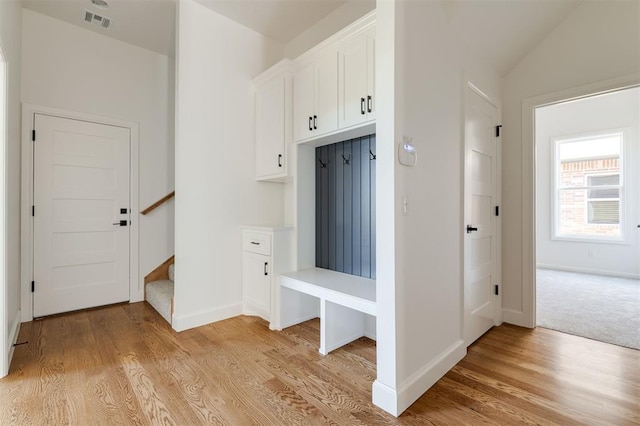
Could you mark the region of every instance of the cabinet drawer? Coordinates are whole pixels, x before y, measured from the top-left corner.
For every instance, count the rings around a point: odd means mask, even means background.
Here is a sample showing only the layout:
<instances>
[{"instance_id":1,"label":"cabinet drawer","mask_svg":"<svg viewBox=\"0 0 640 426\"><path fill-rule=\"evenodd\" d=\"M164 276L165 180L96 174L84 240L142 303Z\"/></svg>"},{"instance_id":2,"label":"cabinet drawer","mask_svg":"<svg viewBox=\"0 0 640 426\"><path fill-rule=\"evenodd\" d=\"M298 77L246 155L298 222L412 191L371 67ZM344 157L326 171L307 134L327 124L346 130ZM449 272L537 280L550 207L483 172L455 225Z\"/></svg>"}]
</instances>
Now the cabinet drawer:
<instances>
[{"instance_id":1,"label":"cabinet drawer","mask_svg":"<svg viewBox=\"0 0 640 426\"><path fill-rule=\"evenodd\" d=\"M243 250L249 252L266 255L271 255L271 236L270 234L255 232L243 232Z\"/></svg>"}]
</instances>

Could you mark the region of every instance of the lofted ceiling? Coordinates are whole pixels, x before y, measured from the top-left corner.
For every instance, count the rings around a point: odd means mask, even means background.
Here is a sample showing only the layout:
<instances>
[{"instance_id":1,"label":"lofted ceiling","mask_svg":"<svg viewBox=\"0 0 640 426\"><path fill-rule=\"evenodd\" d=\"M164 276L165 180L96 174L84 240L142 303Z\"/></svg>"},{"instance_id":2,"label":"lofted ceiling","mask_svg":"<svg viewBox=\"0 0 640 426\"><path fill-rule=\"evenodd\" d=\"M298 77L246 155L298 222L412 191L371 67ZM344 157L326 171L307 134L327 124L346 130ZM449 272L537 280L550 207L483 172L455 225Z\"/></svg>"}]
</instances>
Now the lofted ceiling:
<instances>
[{"instance_id":1,"label":"lofted ceiling","mask_svg":"<svg viewBox=\"0 0 640 426\"><path fill-rule=\"evenodd\" d=\"M530 51L561 23L581 4L583 0L449 0L442 3L453 34L457 35L459 42L480 57L491 63L499 74L504 76Z\"/></svg>"},{"instance_id":2,"label":"lofted ceiling","mask_svg":"<svg viewBox=\"0 0 640 426\"><path fill-rule=\"evenodd\" d=\"M442 2L444 13L452 31L461 44L478 56L490 62L501 75L505 75L533 48L578 7L582 0L446 0ZM23 0L24 7L99 33L170 56L174 55L175 43L175 18L176 0L106 0L110 7L103 9L93 5L90 0ZM194 0L201 4L243 25L284 44L290 41L314 24L345 3L348 0ZM111 24L108 30L84 21L84 10L95 12L111 19Z\"/></svg>"},{"instance_id":3,"label":"lofted ceiling","mask_svg":"<svg viewBox=\"0 0 640 426\"><path fill-rule=\"evenodd\" d=\"M106 0L109 6L105 9L94 6L90 0L23 0L23 7L113 38L169 56L173 56L175 48L175 18L176 0ZM105 29L97 25L84 21L85 9L111 19L110 27Z\"/></svg>"}]
</instances>

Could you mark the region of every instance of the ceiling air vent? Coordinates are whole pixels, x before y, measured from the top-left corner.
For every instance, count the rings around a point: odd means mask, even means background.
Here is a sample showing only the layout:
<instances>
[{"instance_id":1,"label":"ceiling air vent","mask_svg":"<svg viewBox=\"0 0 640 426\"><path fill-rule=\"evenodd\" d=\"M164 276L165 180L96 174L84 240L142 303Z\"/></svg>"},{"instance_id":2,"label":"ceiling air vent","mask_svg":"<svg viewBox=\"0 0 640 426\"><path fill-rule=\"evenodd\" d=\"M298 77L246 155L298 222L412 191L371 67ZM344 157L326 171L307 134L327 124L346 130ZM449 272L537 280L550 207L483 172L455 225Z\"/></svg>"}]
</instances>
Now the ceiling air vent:
<instances>
[{"instance_id":1,"label":"ceiling air vent","mask_svg":"<svg viewBox=\"0 0 640 426\"><path fill-rule=\"evenodd\" d=\"M84 21L100 26L104 28L108 28L110 26L111 20L110 18L99 15L85 9L84 14Z\"/></svg>"}]
</instances>

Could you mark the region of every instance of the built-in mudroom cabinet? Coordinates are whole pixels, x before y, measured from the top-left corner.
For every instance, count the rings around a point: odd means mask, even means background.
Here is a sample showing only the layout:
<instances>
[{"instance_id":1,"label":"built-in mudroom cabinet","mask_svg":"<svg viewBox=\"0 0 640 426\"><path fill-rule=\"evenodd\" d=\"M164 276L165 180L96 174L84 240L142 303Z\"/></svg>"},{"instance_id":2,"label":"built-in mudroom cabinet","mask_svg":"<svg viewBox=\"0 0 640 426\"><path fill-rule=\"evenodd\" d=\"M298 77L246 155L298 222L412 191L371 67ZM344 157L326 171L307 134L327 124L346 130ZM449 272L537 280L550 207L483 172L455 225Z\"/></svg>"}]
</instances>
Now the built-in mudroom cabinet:
<instances>
[{"instance_id":1,"label":"built-in mudroom cabinet","mask_svg":"<svg viewBox=\"0 0 640 426\"><path fill-rule=\"evenodd\" d=\"M376 238L375 191L376 186L375 85L375 12L372 12L295 59L281 61L254 79L256 111L256 180L283 183L285 205L284 224L273 228L245 228L242 233L243 249L243 304L245 313L261 316L270 322L270 328L277 330L314 318L320 317L319 353L325 354L362 336L375 339L376 295Z\"/></svg>"}]
</instances>

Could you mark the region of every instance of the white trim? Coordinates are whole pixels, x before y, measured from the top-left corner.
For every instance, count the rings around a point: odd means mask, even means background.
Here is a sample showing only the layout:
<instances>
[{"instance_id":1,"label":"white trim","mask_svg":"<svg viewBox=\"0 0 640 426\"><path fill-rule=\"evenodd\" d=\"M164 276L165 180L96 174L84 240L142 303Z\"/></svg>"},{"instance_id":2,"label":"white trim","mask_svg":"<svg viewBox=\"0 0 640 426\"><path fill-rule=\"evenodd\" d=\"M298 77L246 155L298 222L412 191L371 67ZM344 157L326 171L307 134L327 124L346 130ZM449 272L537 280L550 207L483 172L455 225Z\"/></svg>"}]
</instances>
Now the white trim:
<instances>
[{"instance_id":1,"label":"white trim","mask_svg":"<svg viewBox=\"0 0 640 426\"><path fill-rule=\"evenodd\" d=\"M23 104L22 109L22 174L21 233L21 303L22 321L27 322L33 320L33 298L30 290L33 273L33 222L31 214L31 207L33 203L33 147L31 139L35 114L41 114L125 128L130 129L130 218L131 222L130 231L130 303L137 302L144 300L144 282L139 276L139 164L139 123L127 121L107 117L30 104Z\"/></svg>"},{"instance_id":2,"label":"white trim","mask_svg":"<svg viewBox=\"0 0 640 426\"><path fill-rule=\"evenodd\" d=\"M466 345L462 339L459 339L451 346L444 351L437 357L417 371L398 386L397 401L398 414L405 410L439 380L461 360L466 356Z\"/></svg>"},{"instance_id":3,"label":"white trim","mask_svg":"<svg viewBox=\"0 0 640 426\"><path fill-rule=\"evenodd\" d=\"M536 273L535 238L536 234L535 213L535 164L536 160L535 153L536 148L535 139L535 108L622 90L640 85L640 72L616 78L525 99L522 102L521 196L521 206L522 218L521 239L522 245L521 256L521 276L522 292L521 301L522 311L503 310L504 321L525 327L534 328L536 323L536 292L535 285Z\"/></svg>"},{"instance_id":4,"label":"white trim","mask_svg":"<svg viewBox=\"0 0 640 426\"><path fill-rule=\"evenodd\" d=\"M477 94L496 108L498 109L498 112L500 112L500 102L494 99L483 91L476 85L469 80L467 80L466 83L467 87Z\"/></svg>"},{"instance_id":5,"label":"white trim","mask_svg":"<svg viewBox=\"0 0 640 426\"><path fill-rule=\"evenodd\" d=\"M188 314L189 315L173 315L171 324L174 330L179 332L205 325L237 316L242 315L242 302L208 310L203 310Z\"/></svg>"},{"instance_id":6,"label":"white trim","mask_svg":"<svg viewBox=\"0 0 640 426\"><path fill-rule=\"evenodd\" d=\"M496 242L495 257L495 284L499 286L499 294L495 295L494 322L494 327L503 324L502 294L503 296L502 272L502 171L502 133L496 137L496 155L495 159L496 165L496 181L495 204L501 211L499 215L495 217L495 238ZM461 229L466 225L466 215L465 204L466 190L465 186L466 182L465 178L466 168L466 127L467 111L466 90L463 90L461 95L462 113L463 118L461 126L464 147L462 155L462 203L463 207ZM501 126L502 118L501 102L488 95L475 84L471 80L466 74L464 77L464 85L494 107L497 113L496 122L496 126ZM461 300L461 336L465 337L465 321L464 298L465 282L464 271L466 248L464 234L461 234L462 260L463 270Z\"/></svg>"},{"instance_id":7,"label":"white trim","mask_svg":"<svg viewBox=\"0 0 640 426\"><path fill-rule=\"evenodd\" d=\"M18 310L11 324L10 331L6 343L8 350L6 360L6 364L1 372L0 377L8 375L10 365L13 357L15 346L14 346L17 341L20 329L21 321L21 314L20 310Z\"/></svg>"},{"instance_id":8,"label":"white trim","mask_svg":"<svg viewBox=\"0 0 640 426\"><path fill-rule=\"evenodd\" d=\"M593 269L560 265L540 264L537 265L537 269L546 269L559 271L581 273L586 274L607 276L623 278L634 279L640 279L640 274L627 273L616 271Z\"/></svg>"},{"instance_id":9,"label":"white trim","mask_svg":"<svg viewBox=\"0 0 640 426\"><path fill-rule=\"evenodd\" d=\"M2 145L0 157L1 164L0 169L0 267L0 339L3 343L0 365L0 377L7 376L14 346L7 341L8 317L8 275L6 266L7 256L7 198L8 194L6 182L7 170L8 125L8 69L3 48L0 45L0 84L3 84L0 88L0 128L3 132L0 136L0 142Z\"/></svg>"},{"instance_id":10,"label":"white trim","mask_svg":"<svg viewBox=\"0 0 640 426\"><path fill-rule=\"evenodd\" d=\"M393 415L397 417L401 414L403 410L399 410L397 402L399 398L395 389L382 383L378 380L375 380L372 386L372 400L373 404Z\"/></svg>"}]
</instances>

